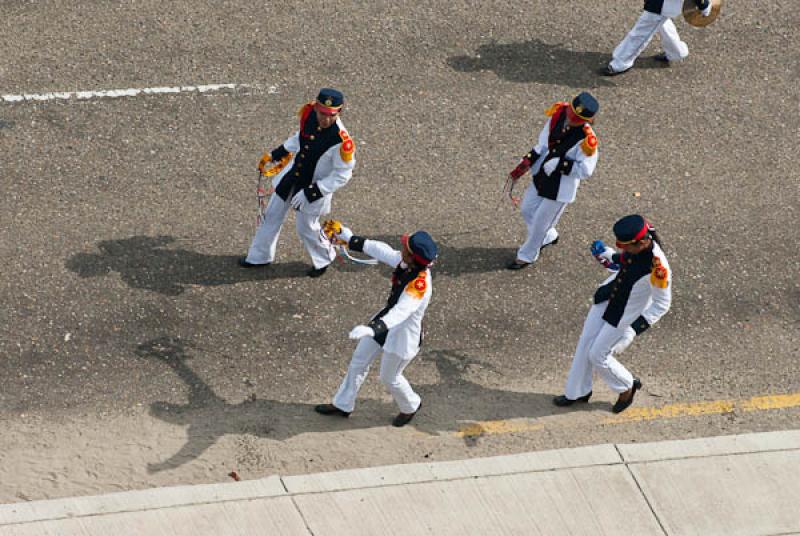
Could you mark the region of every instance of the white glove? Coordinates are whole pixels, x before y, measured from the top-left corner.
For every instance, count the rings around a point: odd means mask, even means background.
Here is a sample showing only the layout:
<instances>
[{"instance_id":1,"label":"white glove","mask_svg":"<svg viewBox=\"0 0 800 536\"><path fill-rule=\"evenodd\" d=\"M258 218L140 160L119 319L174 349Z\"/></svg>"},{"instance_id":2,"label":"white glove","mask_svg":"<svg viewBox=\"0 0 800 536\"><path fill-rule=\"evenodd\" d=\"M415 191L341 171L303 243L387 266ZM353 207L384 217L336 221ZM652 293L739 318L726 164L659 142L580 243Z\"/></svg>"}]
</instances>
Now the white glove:
<instances>
[{"instance_id":1,"label":"white glove","mask_svg":"<svg viewBox=\"0 0 800 536\"><path fill-rule=\"evenodd\" d=\"M551 175L556 168L560 161L560 158L552 158L543 164L542 169L547 176Z\"/></svg>"},{"instance_id":2,"label":"white glove","mask_svg":"<svg viewBox=\"0 0 800 536\"><path fill-rule=\"evenodd\" d=\"M712 5L710 1L709 4L705 9L701 10L701 14L703 17L707 17L711 15L712 9Z\"/></svg>"},{"instance_id":3,"label":"white glove","mask_svg":"<svg viewBox=\"0 0 800 536\"><path fill-rule=\"evenodd\" d=\"M616 355L622 353L633 341L636 336L635 330L630 326L629 326L624 329L624 333L622 338L612 347L612 353Z\"/></svg>"},{"instance_id":4,"label":"white glove","mask_svg":"<svg viewBox=\"0 0 800 536\"><path fill-rule=\"evenodd\" d=\"M354 340L363 338L364 337L371 337L375 335L374 329L364 325L358 325L351 330L349 334L349 338Z\"/></svg>"},{"instance_id":5,"label":"white glove","mask_svg":"<svg viewBox=\"0 0 800 536\"><path fill-rule=\"evenodd\" d=\"M353 236L353 232L347 227L341 225L341 231L335 234L335 238L339 240L345 244L349 244L350 240Z\"/></svg>"},{"instance_id":6,"label":"white glove","mask_svg":"<svg viewBox=\"0 0 800 536\"><path fill-rule=\"evenodd\" d=\"M293 208L297 210L301 210L308 204L308 200L305 195L303 190L298 191L292 198L290 204Z\"/></svg>"}]
</instances>

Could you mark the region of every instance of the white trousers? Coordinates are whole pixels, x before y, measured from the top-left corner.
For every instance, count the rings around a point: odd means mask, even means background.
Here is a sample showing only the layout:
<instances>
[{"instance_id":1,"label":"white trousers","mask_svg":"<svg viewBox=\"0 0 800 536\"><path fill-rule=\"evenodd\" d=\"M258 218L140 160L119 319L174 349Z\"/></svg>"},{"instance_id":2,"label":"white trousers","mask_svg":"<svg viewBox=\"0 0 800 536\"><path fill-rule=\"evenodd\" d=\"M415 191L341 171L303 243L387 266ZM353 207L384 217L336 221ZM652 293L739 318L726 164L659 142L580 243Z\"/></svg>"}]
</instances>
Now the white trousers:
<instances>
[{"instance_id":1,"label":"white trousers","mask_svg":"<svg viewBox=\"0 0 800 536\"><path fill-rule=\"evenodd\" d=\"M273 193L270 197L262 223L258 228L253 239L246 258L247 262L258 264L270 263L274 261L276 253L276 248L280 232L291 204ZM307 214L300 211L295 211L296 225L297 234L303 243L312 260L313 266L318 269L329 265L335 258L335 251L328 242L321 238L319 216Z\"/></svg>"},{"instance_id":2,"label":"white trousers","mask_svg":"<svg viewBox=\"0 0 800 536\"><path fill-rule=\"evenodd\" d=\"M625 329L613 327L602 318L606 308L607 302L599 304L593 305L588 314L573 358L564 393L566 397L573 400L586 395L592 390L592 373L596 370L613 392L620 393L625 392L633 386L633 375L614 357L612 347L622 339Z\"/></svg>"},{"instance_id":3,"label":"white trousers","mask_svg":"<svg viewBox=\"0 0 800 536\"><path fill-rule=\"evenodd\" d=\"M381 346L371 337L362 337L359 342L354 352L347 372L333 400L333 405L343 411L350 412L354 410L358 391L366 378L371 364L382 350ZM403 375L403 371L413 358L404 359L393 353L384 352L381 359L380 370L380 380L388 390L402 413L415 413L420 405L421 399Z\"/></svg>"},{"instance_id":4,"label":"white trousers","mask_svg":"<svg viewBox=\"0 0 800 536\"><path fill-rule=\"evenodd\" d=\"M519 249L517 255L518 260L530 263L537 260L541 247L552 242L559 237L555 227L568 204L551 200L540 196L532 184L527 189L521 204L521 213L527 227L527 239Z\"/></svg>"},{"instance_id":5,"label":"white trousers","mask_svg":"<svg viewBox=\"0 0 800 536\"><path fill-rule=\"evenodd\" d=\"M670 18L652 13L644 10L633 27L613 52L610 66L615 71L624 71L632 67L634 62L647 46L655 33L658 32L664 50L669 61L678 61L688 57L688 45L681 40L674 24Z\"/></svg>"}]
</instances>

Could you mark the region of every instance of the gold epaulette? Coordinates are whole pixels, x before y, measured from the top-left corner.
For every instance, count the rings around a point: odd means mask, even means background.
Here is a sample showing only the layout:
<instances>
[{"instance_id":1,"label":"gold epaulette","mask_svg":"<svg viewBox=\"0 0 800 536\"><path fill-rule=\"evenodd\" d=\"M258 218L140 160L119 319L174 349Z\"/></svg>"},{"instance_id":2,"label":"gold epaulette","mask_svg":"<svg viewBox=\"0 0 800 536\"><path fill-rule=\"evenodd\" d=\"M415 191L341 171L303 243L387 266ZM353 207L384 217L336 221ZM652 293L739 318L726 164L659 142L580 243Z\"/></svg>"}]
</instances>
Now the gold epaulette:
<instances>
[{"instance_id":1,"label":"gold epaulette","mask_svg":"<svg viewBox=\"0 0 800 536\"><path fill-rule=\"evenodd\" d=\"M550 107L545 111L545 115L549 117L553 116L561 107L568 105L568 103L566 102L556 102Z\"/></svg>"},{"instance_id":2,"label":"gold epaulette","mask_svg":"<svg viewBox=\"0 0 800 536\"><path fill-rule=\"evenodd\" d=\"M668 269L663 265L658 257L654 255L652 263L652 267L650 281L652 286L659 288L666 288L668 285Z\"/></svg>"},{"instance_id":3,"label":"gold epaulette","mask_svg":"<svg viewBox=\"0 0 800 536\"><path fill-rule=\"evenodd\" d=\"M427 270L422 270L424 271L420 271L416 278L409 283L406 287L405 291L415 298L422 299L424 295L427 288Z\"/></svg>"},{"instance_id":4,"label":"gold epaulette","mask_svg":"<svg viewBox=\"0 0 800 536\"><path fill-rule=\"evenodd\" d=\"M342 129L339 132L340 136L342 139L342 143L340 147L340 156L343 162L348 162L352 161L355 148L355 143L346 131Z\"/></svg>"},{"instance_id":5,"label":"gold epaulette","mask_svg":"<svg viewBox=\"0 0 800 536\"><path fill-rule=\"evenodd\" d=\"M581 144L581 148L586 156L590 156L594 155L597 150L598 140L593 130L589 124L584 124L583 130L585 137Z\"/></svg>"}]
</instances>

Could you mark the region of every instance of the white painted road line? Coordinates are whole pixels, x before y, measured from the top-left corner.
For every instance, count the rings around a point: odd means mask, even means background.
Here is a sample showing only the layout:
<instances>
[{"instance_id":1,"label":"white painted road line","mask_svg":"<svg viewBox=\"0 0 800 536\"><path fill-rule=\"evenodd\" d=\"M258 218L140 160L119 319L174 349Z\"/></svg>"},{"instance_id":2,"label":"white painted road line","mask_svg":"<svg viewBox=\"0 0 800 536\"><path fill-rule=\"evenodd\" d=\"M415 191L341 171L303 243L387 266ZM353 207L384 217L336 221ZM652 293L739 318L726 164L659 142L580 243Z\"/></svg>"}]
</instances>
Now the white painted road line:
<instances>
[{"instance_id":1,"label":"white painted road line","mask_svg":"<svg viewBox=\"0 0 800 536\"><path fill-rule=\"evenodd\" d=\"M10 103L59 100L83 100L99 98L109 98L130 97L142 95L193 93L206 93L224 90L253 89L259 86L248 84L212 84L208 85L138 88L91 91L59 92L52 92L37 94L5 95L0 96L0 100ZM276 86L268 86L267 93L277 93Z\"/></svg>"}]
</instances>

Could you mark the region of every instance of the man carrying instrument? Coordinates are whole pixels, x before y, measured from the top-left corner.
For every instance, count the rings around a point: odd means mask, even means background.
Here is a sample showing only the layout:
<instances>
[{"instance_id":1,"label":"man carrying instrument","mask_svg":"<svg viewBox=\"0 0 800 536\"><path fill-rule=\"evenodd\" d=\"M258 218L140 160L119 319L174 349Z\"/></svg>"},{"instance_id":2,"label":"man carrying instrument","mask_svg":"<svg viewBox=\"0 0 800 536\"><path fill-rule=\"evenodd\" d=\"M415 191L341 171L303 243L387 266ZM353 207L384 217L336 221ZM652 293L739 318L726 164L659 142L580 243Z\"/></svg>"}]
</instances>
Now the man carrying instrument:
<instances>
[{"instance_id":1,"label":"man carrying instrument","mask_svg":"<svg viewBox=\"0 0 800 536\"><path fill-rule=\"evenodd\" d=\"M603 72L604 76L615 76L626 72L631 69L635 61L644 50L656 32L659 34L664 52L656 56L656 60L666 63L682 60L688 56L688 45L680 39L672 19L682 13L683 4L685 0L645 0L643 11L633 27L613 52L611 61ZM688 0L695 3L704 18L712 14L712 0Z\"/></svg>"},{"instance_id":2,"label":"man carrying instrument","mask_svg":"<svg viewBox=\"0 0 800 536\"><path fill-rule=\"evenodd\" d=\"M320 235L320 217L330 212L333 193L350 181L355 163L354 155L355 145L345 129L339 117L344 101L343 93L334 89L322 88L316 100L306 104L299 110L300 128L279 147L264 154L258 168L262 171L267 164L284 162L284 169L276 174L272 182L274 192L271 196L261 223L256 232L246 257L239 258L239 264L246 268L266 267L273 262L280 230L290 207L296 210L296 230L312 260L312 268L307 272L310 277L320 277L335 258L335 251Z\"/></svg>"},{"instance_id":3,"label":"man carrying instrument","mask_svg":"<svg viewBox=\"0 0 800 536\"><path fill-rule=\"evenodd\" d=\"M517 181L530 170L533 177L533 186L527 189L521 203L521 212L527 227L527 239L519 249L515 260L506 266L511 270L518 270L526 267L537 260L541 249L558 241L558 234L555 227L567 205L575 200L577 189L581 180L588 178L594 171L598 157L598 141L591 125L599 109L598 101L589 92L582 92L570 102L557 102L546 111L548 118L533 148L510 173L510 180Z\"/></svg>"},{"instance_id":4,"label":"man carrying instrument","mask_svg":"<svg viewBox=\"0 0 800 536\"><path fill-rule=\"evenodd\" d=\"M670 309L672 294L672 277L669 264L661 247L661 241L652 225L642 215L634 214L619 219L613 226L618 251L605 245L602 241L595 241L591 247L592 255L611 273L594 293L594 303L588 313L576 348L563 395L556 396L552 402L559 407L588 402L592 395L592 376L595 371L619 397L611 409L616 414L632 405L636 391L642 388L642 382L616 359L634 340L657 321Z\"/></svg>"},{"instance_id":5,"label":"man carrying instrument","mask_svg":"<svg viewBox=\"0 0 800 536\"><path fill-rule=\"evenodd\" d=\"M348 417L354 409L358 392L366 378L371 364L381 352L380 380L392 395L401 412L391 421L394 427L401 427L410 422L421 406L421 398L413 389L403 374L405 368L417 354L422 343L423 331L422 324L424 315L432 294L430 266L437 257L438 249L436 244L427 232L421 231L401 236L402 251L397 251L385 243L353 235L352 231L338 222L332 221L325 224L325 233L354 251L363 253L394 268L391 279L392 285L386 305L365 325L359 325L351 330L349 337L359 341L353 354L346 374L331 404L321 404L314 407L315 411L324 415Z\"/></svg>"}]
</instances>

